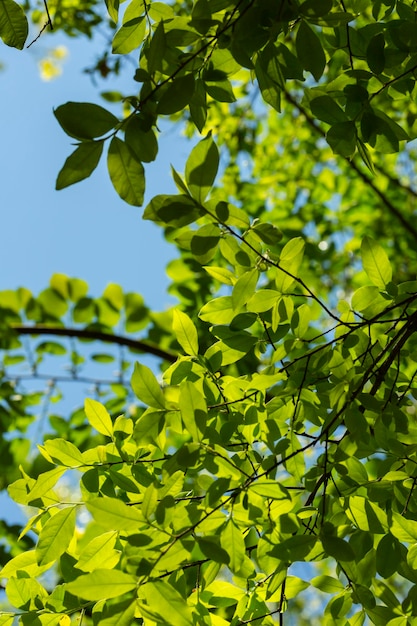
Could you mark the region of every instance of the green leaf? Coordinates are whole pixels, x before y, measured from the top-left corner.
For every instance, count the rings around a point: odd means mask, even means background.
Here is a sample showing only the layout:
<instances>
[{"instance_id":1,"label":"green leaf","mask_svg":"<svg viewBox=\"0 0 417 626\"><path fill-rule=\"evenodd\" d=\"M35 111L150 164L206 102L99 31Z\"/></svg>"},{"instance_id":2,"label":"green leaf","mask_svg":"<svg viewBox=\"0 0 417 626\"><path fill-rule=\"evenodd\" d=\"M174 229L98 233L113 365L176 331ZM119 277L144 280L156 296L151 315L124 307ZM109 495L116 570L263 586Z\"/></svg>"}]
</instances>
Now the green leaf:
<instances>
[{"instance_id":1,"label":"green leaf","mask_svg":"<svg viewBox=\"0 0 417 626\"><path fill-rule=\"evenodd\" d=\"M9 560L1 570L1 574L2 578L16 577L19 570L24 572L31 577L36 577L41 575L48 567L48 565L39 566L37 562L35 549L30 551L21 553Z\"/></svg>"},{"instance_id":2,"label":"green leaf","mask_svg":"<svg viewBox=\"0 0 417 626\"><path fill-rule=\"evenodd\" d=\"M95 104L74 102L68 102L54 109L54 114L64 131L70 136L80 140L91 140L102 136L114 128L120 121L111 113L102 107Z\"/></svg>"},{"instance_id":3,"label":"green leaf","mask_svg":"<svg viewBox=\"0 0 417 626\"><path fill-rule=\"evenodd\" d=\"M105 601L97 602L93 608L92 613L94 624L100 624L100 626L131 626L135 619L136 605L136 600L130 597L119 601Z\"/></svg>"},{"instance_id":4,"label":"green leaf","mask_svg":"<svg viewBox=\"0 0 417 626\"><path fill-rule=\"evenodd\" d=\"M220 544L224 550L228 553L229 559L228 566L233 573L238 574L239 570L240 570L244 560L246 551L244 539L242 533L236 525L233 519L229 519L220 534Z\"/></svg>"},{"instance_id":5,"label":"green leaf","mask_svg":"<svg viewBox=\"0 0 417 626\"><path fill-rule=\"evenodd\" d=\"M410 520L396 512L393 512L392 517L390 524L390 531L393 536L401 542L413 543L413 544L417 542L417 530L415 520Z\"/></svg>"},{"instance_id":6,"label":"green leaf","mask_svg":"<svg viewBox=\"0 0 417 626\"><path fill-rule=\"evenodd\" d=\"M269 289L259 289L250 299L247 304L247 310L252 312L259 313L267 311L273 308L277 302L281 299L281 294L275 290Z\"/></svg>"},{"instance_id":7,"label":"green leaf","mask_svg":"<svg viewBox=\"0 0 417 626\"><path fill-rule=\"evenodd\" d=\"M290 499L287 490L278 483L274 481L270 480L260 479L250 485L250 490L259 495L267 498L279 500Z\"/></svg>"},{"instance_id":8,"label":"green leaf","mask_svg":"<svg viewBox=\"0 0 417 626\"><path fill-rule=\"evenodd\" d=\"M165 399L160 385L151 370L146 366L136 362L131 381L132 389L137 397L148 406L160 409L165 409Z\"/></svg>"},{"instance_id":9,"label":"green leaf","mask_svg":"<svg viewBox=\"0 0 417 626\"><path fill-rule=\"evenodd\" d=\"M206 303L201 309L198 316L204 321L210 322L216 324L229 324L235 316L235 313L232 304L232 298L229 296L222 296Z\"/></svg>"},{"instance_id":10,"label":"green leaf","mask_svg":"<svg viewBox=\"0 0 417 626\"><path fill-rule=\"evenodd\" d=\"M297 56L304 69L312 73L316 81L320 79L324 71L326 63L326 57L319 38L314 30L303 20L302 20L298 28L296 39L296 46Z\"/></svg>"},{"instance_id":11,"label":"green leaf","mask_svg":"<svg viewBox=\"0 0 417 626\"><path fill-rule=\"evenodd\" d=\"M223 284L232 285L235 283L235 277L231 271L226 268L208 266L204 266L204 269L209 275Z\"/></svg>"},{"instance_id":12,"label":"green leaf","mask_svg":"<svg viewBox=\"0 0 417 626\"><path fill-rule=\"evenodd\" d=\"M218 149L210 134L195 146L191 152L186 164L185 171L185 179L192 196L200 203L204 201L208 194L213 184L216 177L219 165L219 154Z\"/></svg>"},{"instance_id":13,"label":"green leaf","mask_svg":"<svg viewBox=\"0 0 417 626\"><path fill-rule=\"evenodd\" d=\"M146 133L143 129L143 125L138 116L133 116L128 123L125 130L125 141L128 146L135 154L139 161L144 162L150 162L155 160L158 152L158 142L153 129L147 130Z\"/></svg>"},{"instance_id":14,"label":"green leaf","mask_svg":"<svg viewBox=\"0 0 417 626\"><path fill-rule=\"evenodd\" d=\"M216 253L221 234L219 227L215 224L205 224L195 232L191 233L190 248L195 259L202 264L206 264L212 260ZM177 242L181 242L181 238L177 238Z\"/></svg>"},{"instance_id":15,"label":"green leaf","mask_svg":"<svg viewBox=\"0 0 417 626\"><path fill-rule=\"evenodd\" d=\"M249 300L254 294L259 277L259 270L253 269L241 275L233 287L232 296L232 304L235 311L239 311Z\"/></svg>"},{"instance_id":16,"label":"green leaf","mask_svg":"<svg viewBox=\"0 0 417 626\"><path fill-rule=\"evenodd\" d=\"M224 78L223 80L204 80L204 87L207 94L217 101L220 102L232 103L236 101L236 98L233 91L233 87L231 83L228 79Z\"/></svg>"},{"instance_id":17,"label":"green leaf","mask_svg":"<svg viewBox=\"0 0 417 626\"><path fill-rule=\"evenodd\" d=\"M144 210L143 218L149 220L162 224L168 224L173 227L180 227L191 223L200 217L201 212L193 199L186 195L156 195Z\"/></svg>"},{"instance_id":18,"label":"green leaf","mask_svg":"<svg viewBox=\"0 0 417 626\"><path fill-rule=\"evenodd\" d=\"M313 114L319 119L331 125L347 121L349 121L345 113L335 101L334 99L324 94L323 96L319 96L311 100L310 107Z\"/></svg>"},{"instance_id":19,"label":"green leaf","mask_svg":"<svg viewBox=\"0 0 417 626\"><path fill-rule=\"evenodd\" d=\"M129 506L120 500L115 498L105 497L90 499L86 504L87 508L92 515L97 524L110 531L134 531L139 528L144 519L140 511L133 506Z\"/></svg>"},{"instance_id":20,"label":"green leaf","mask_svg":"<svg viewBox=\"0 0 417 626\"><path fill-rule=\"evenodd\" d=\"M120 552L114 549L118 534L116 531L110 531L92 539L83 549L82 553L77 563L77 568L87 572L91 572L97 569L103 568L108 569L113 569L120 559Z\"/></svg>"},{"instance_id":21,"label":"green leaf","mask_svg":"<svg viewBox=\"0 0 417 626\"><path fill-rule=\"evenodd\" d=\"M370 41L367 47L366 56L369 67L373 73L377 74L381 74L384 70L385 64L385 40L384 35L382 32L375 35Z\"/></svg>"},{"instance_id":22,"label":"green leaf","mask_svg":"<svg viewBox=\"0 0 417 626\"><path fill-rule=\"evenodd\" d=\"M321 539L323 547L327 554L335 559L339 562L354 561L355 557L353 550L349 544L341 538L336 536L331 535L331 536L322 535Z\"/></svg>"},{"instance_id":23,"label":"green leaf","mask_svg":"<svg viewBox=\"0 0 417 626\"><path fill-rule=\"evenodd\" d=\"M167 88L163 91L157 106L157 113L161 115L170 115L184 109L190 102L194 93L195 81L194 77L190 74L185 75L185 76L174 78L173 82L169 84Z\"/></svg>"},{"instance_id":24,"label":"green leaf","mask_svg":"<svg viewBox=\"0 0 417 626\"><path fill-rule=\"evenodd\" d=\"M23 49L28 33L28 23L24 12L21 6L12 0L1 0L0 5L0 37L6 45L16 48L20 50Z\"/></svg>"},{"instance_id":25,"label":"green leaf","mask_svg":"<svg viewBox=\"0 0 417 626\"><path fill-rule=\"evenodd\" d=\"M334 124L327 132L326 138L330 146L335 153L347 157L351 157L354 153L356 149L357 134L354 122L348 121Z\"/></svg>"},{"instance_id":26,"label":"green leaf","mask_svg":"<svg viewBox=\"0 0 417 626\"><path fill-rule=\"evenodd\" d=\"M137 581L135 577L118 570L98 569L91 573L80 576L66 585L66 589L72 594L83 599L94 601L118 597L135 589L137 585Z\"/></svg>"},{"instance_id":27,"label":"green leaf","mask_svg":"<svg viewBox=\"0 0 417 626\"><path fill-rule=\"evenodd\" d=\"M185 599L182 596L174 587L164 580L158 580L141 586L139 593L139 610L143 616L150 619L166 625L177 626L194 626L193 614Z\"/></svg>"},{"instance_id":28,"label":"green leaf","mask_svg":"<svg viewBox=\"0 0 417 626\"><path fill-rule=\"evenodd\" d=\"M277 244L281 241L283 235L281 230L276 226L274 224L262 222L258 222L251 227L252 232L256 234L260 240L269 245L275 246Z\"/></svg>"},{"instance_id":29,"label":"green leaf","mask_svg":"<svg viewBox=\"0 0 417 626\"><path fill-rule=\"evenodd\" d=\"M282 270L277 273L276 283L276 287L279 292L286 293L294 285L294 277L298 276L299 271L303 258L305 246L304 240L300 237L297 237L287 242L281 252L279 260L279 267Z\"/></svg>"},{"instance_id":30,"label":"green leaf","mask_svg":"<svg viewBox=\"0 0 417 626\"><path fill-rule=\"evenodd\" d=\"M198 337L197 330L194 324L187 314L176 308L173 311L173 330L177 340L187 355L194 356L198 356Z\"/></svg>"},{"instance_id":31,"label":"green leaf","mask_svg":"<svg viewBox=\"0 0 417 626\"><path fill-rule=\"evenodd\" d=\"M108 437L113 437L113 424L109 413L101 403L92 399L86 399L84 406L87 418L92 427L96 429L100 433Z\"/></svg>"},{"instance_id":32,"label":"green leaf","mask_svg":"<svg viewBox=\"0 0 417 626\"><path fill-rule=\"evenodd\" d=\"M93 141L95 142L85 142L78 146L74 152L67 158L63 167L59 172L56 183L56 189L59 190L88 178L98 165L103 149L103 142Z\"/></svg>"},{"instance_id":33,"label":"green leaf","mask_svg":"<svg viewBox=\"0 0 417 626\"><path fill-rule=\"evenodd\" d=\"M326 593L339 593L345 589L343 583L339 580L335 578L328 575L321 575L315 577L311 580L311 584L318 589Z\"/></svg>"},{"instance_id":34,"label":"green leaf","mask_svg":"<svg viewBox=\"0 0 417 626\"><path fill-rule=\"evenodd\" d=\"M281 111L281 93L285 88L285 81L279 60L279 48L270 43L257 55L255 66L256 75L263 99L275 109L279 112Z\"/></svg>"},{"instance_id":35,"label":"green leaf","mask_svg":"<svg viewBox=\"0 0 417 626\"><path fill-rule=\"evenodd\" d=\"M351 496L346 503L346 514L355 526L361 530L370 531L376 534L386 534L388 528L387 515L379 506L367 499L361 496Z\"/></svg>"},{"instance_id":36,"label":"green leaf","mask_svg":"<svg viewBox=\"0 0 417 626\"><path fill-rule=\"evenodd\" d=\"M375 286L366 285L358 289L353 293L351 301L352 309L359 312L370 311L379 311L385 309L386 301L380 296L380 289Z\"/></svg>"},{"instance_id":37,"label":"green leaf","mask_svg":"<svg viewBox=\"0 0 417 626\"><path fill-rule=\"evenodd\" d=\"M113 137L109 147L107 164L110 177L113 185L119 196L129 204L136 206L142 206L143 202L145 186L144 168L141 162L135 157L133 152L129 148L127 144L117 137Z\"/></svg>"},{"instance_id":38,"label":"green leaf","mask_svg":"<svg viewBox=\"0 0 417 626\"><path fill-rule=\"evenodd\" d=\"M47 593L37 580L25 577L20 577L18 578L11 578L8 582L5 590L9 603L20 609L26 610L35 608L34 600L44 602L47 597Z\"/></svg>"},{"instance_id":39,"label":"green leaf","mask_svg":"<svg viewBox=\"0 0 417 626\"><path fill-rule=\"evenodd\" d=\"M386 289L387 284L391 282L392 278L392 269L387 255L383 248L374 240L366 235L362 241L361 249L362 261L365 272L373 284L382 289Z\"/></svg>"},{"instance_id":40,"label":"green leaf","mask_svg":"<svg viewBox=\"0 0 417 626\"><path fill-rule=\"evenodd\" d=\"M201 441L205 431L207 415L207 408L205 398L193 384L189 381L184 381L180 386L180 391L179 406L183 422L186 430L191 436L194 441Z\"/></svg>"},{"instance_id":41,"label":"green leaf","mask_svg":"<svg viewBox=\"0 0 417 626\"><path fill-rule=\"evenodd\" d=\"M42 565L54 562L63 554L68 547L73 537L75 530L75 507L67 507L57 512L46 522L41 531L36 549L36 554L39 565Z\"/></svg>"},{"instance_id":42,"label":"green leaf","mask_svg":"<svg viewBox=\"0 0 417 626\"><path fill-rule=\"evenodd\" d=\"M119 4L119 0L105 0L107 10L110 16L114 23L117 23L118 19Z\"/></svg>"},{"instance_id":43,"label":"green leaf","mask_svg":"<svg viewBox=\"0 0 417 626\"><path fill-rule=\"evenodd\" d=\"M207 99L205 87L203 82L200 78L195 81L195 86L192 98L189 103L190 116L193 122L200 133L203 131L207 118Z\"/></svg>"},{"instance_id":44,"label":"green leaf","mask_svg":"<svg viewBox=\"0 0 417 626\"><path fill-rule=\"evenodd\" d=\"M43 446L39 446L39 448L43 454L46 453L53 463L54 462L69 467L78 467L84 464L83 458L81 453L76 446L69 441L58 438L56 439L50 439L46 441Z\"/></svg>"},{"instance_id":45,"label":"green leaf","mask_svg":"<svg viewBox=\"0 0 417 626\"><path fill-rule=\"evenodd\" d=\"M331 11L332 7L332 0L305 0L299 7L300 13L305 16L309 18L313 18L326 15Z\"/></svg>"},{"instance_id":46,"label":"green leaf","mask_svg":"<svg viewBox=\"0 0 417 626\"><path fill-rule=\"evenodd\" d=\"M143 42L146 31L146 20L144 16L138 17L132 19L126 23L124 23L114 36L112 44L112 50L113 54L128 54L137 48L139 48Z\"/></svg>"},{"instance_id":47,"label":"green leaf","mask_svg":"<svg viewBox=\"0 0 417 626\"><path fill-rule=\"evenodd\" d=\"M376 568L379 574L384 578L388 578L394 574L398 569L402 560L401 547L402 547L399 541L390 532L379 541L376 552ZM411 547L407 556L407 561L413 569L415 569L412 556L413 547Z\"/></svg>"},{"instance_id":48,"label":"green leaf","mask_svg":"<svg viewBox=\"0 0 417 626\"><path fill-rule=\"evenodd\" d=\"M59 467L52 470L41 473L29 490L27 494L27 504L34 502L39 498L43 499L51 496L51 490L56 484L59 479L65 472L65 468ZM53 497L55 502L59 501L58 497ZM42 446L39 450L43 453Z\"/></svg>"}]
</instances>

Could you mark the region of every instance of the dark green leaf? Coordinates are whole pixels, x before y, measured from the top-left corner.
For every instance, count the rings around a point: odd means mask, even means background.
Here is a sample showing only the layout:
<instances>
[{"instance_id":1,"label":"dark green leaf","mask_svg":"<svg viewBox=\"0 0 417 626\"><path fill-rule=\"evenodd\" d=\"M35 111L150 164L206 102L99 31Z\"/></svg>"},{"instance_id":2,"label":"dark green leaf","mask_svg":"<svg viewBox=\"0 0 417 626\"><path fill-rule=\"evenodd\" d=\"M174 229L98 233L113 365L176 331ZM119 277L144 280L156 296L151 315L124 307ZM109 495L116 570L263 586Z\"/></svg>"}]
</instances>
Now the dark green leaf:
<instances>
[{"instance_id":1,"label":"dark green leaf","mask_svg":"<svg viewBox=\"0 0 417 626\"><path fill-rule=\"evenodd\" d=\"M369 43L366 53L368 65L372 72L379 74L383 72L385 65L385 55L384 51L385 45L384 33L379 33L373 37Z\"/></svg>"},{"instance_id":2,"label":"dark green leaf","mask_svg":"<svg viewBox=\"0 0 417 626\"><path fill-rule=\"evenodd\" d=\"M185 76L175 78L162 93L157 106L157 114L170 115L185 108L190 102L193 95L195 84L194 78L190 73Z\"/></svg>"},{"instance_id":3,"label":"dark green leaf","mask_svg":"<svg viewBox=\"0 0 417 626\"><path fill-rule=\"evenodd\" d=\"M1 0L0 5L0 36L4 43L12 47L23 49L28 33L28 23L24 12L21 6L12 0Z\"/></svg>"},{"instance_id":4,"label":"dark green leaf","mask_svg":"<svg viewBox=\"0 0 417 626\"><path fill-rule=\"evenodd\" d=\"M316 81L320 79L323 73L326 63L326 57L320 40L315 31L303 20L299 25L296 38L296 43L297 57L304 69L312 73Z\"/></svg>"},{"instance_id":5,"label":"dark green leaf","mask_svg":"<svg viewBox=\"0 0 417 626\"><path fill-rule=\"evenodd\" d=\"M74 102L69 102L56 108L54 111L55 116L63 129L67 134L81 140L89 140L100 137L111 130L118 124L119 120L111 113L105 109L95 104Z\"/></svg>"},{"instance_id":6,"label":"dark green leaf","mask_svg":"<svg viewBox=\"0 0 417 626\"><path fill-rule=\"evenodd\" d=\"M92 142L85 142L78 146L76 150L68 157L58 175L56 183L56 189L59 190L78 182L90 176L97 166L101 156L103 148L103 143L98 141Z\"/></svg>"},{"instance_id":7,"label":"dark green leaf","mask_svg":"<svg viewBox=\"0 0 417 626\"><path fill-rule=\"evenodd\" d=\"M325 96L320 96L311 100L310 105L313 114L319 119L329 124L335 124L347 121L347 117L345 113L335 101L334 99L329 96L323 95Z\"/></svg>"},{"instance_id":8,"label":"dark green leaf","mask_svg":"<svg viewBox=\"0 0 417 626\"><path fill-rule=\"evenodd\" d=\"M356 140L357 142L356 128L354 122L347 121L349 122L341 122L333 125L328 131L326 135L326 138L329 144L335 153L347 157L349 157L353 155L356 149Z\"/></svg>"},{"instance_id":9,"label":"dark green leaf","mask_svg":"<svg viewBox=\"0 0 417 626\"><path fill-rule=\"evenodd\" d=\"M129 149L128 145L117 137L113 137L109 147L107 163L110 177L114 187L120 197L128 203L134 206L142 206L144 197L145 183L144 171L142 163L135 157L133 152Z\"/></svg>"},{"instance_id":10,"label":"dark green leaf","mask_svg":"<svg viewBox=\"0 0 417 626\"><path fill-rule=\"evenodd\" d=\"M128 123L125 130L125 141L128 146L134 153L139 161L144 162L150 162L155 160L158 152L158 143L153 128L144 133L143 125L137 116L133 116Z\"/></svg>"}]
</instances>

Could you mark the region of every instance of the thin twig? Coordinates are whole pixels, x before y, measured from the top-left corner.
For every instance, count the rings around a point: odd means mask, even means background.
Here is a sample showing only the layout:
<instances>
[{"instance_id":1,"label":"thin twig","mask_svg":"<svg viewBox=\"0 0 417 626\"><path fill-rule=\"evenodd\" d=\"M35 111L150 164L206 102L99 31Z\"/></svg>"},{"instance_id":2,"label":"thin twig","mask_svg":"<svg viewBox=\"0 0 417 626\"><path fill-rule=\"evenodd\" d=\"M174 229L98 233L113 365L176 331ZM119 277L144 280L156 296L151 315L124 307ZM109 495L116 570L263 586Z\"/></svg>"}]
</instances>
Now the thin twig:
<instances>
[{"instance_id":1,"label":"thin twig","mask_svg":"<svg viewBox=\"0 0 417 626\"><path fill-rule=\"evenodd\" d=\"M27 48L31 47L41 36L45 29L49 26L51 31L53 30L53 25L46 0L44 0L44 4L47 16L47 20L38 34L35 38L31 43L27 45Z\"/></svg>"}]
</instances>

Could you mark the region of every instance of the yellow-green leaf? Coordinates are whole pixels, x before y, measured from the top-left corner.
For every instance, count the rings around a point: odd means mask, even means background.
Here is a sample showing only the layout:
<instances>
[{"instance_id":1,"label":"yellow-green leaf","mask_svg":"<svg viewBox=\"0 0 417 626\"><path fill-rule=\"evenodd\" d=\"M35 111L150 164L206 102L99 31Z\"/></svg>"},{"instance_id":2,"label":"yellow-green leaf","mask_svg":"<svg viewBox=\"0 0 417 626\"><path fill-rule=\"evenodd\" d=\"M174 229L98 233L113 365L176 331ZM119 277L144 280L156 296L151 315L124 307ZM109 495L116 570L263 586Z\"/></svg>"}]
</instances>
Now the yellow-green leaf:
<instances>
[{"instance_id":1,"label":"yellow-green leaf","mask_svg":"<svg viewBox=\"0 0 417 626\"><path fill-rule=\"evenodd\" d=\"M75 528L75 507L69 507L60 510L49 519L45 524L40 534L38 544L36 548L36 554L39 565L50 563L57 560L66 550L74 534Z\"/></svg>"},{"instance_id":2,"label":"yellow-green leaf","mask_svg":"<svg viewBox=\"0 0 417 626\"><path fill-rule=\"evenodd\" d=\"M80 576L66 585L66 589L72 594L87 600L95 601L117 597L135 589L137 582L135 577L118 570L98 569L91 573Z\"/></svg>"},{"instance_id":3,"label":"yellow-green leaf","mask_svg":"<svg viewBox=\"0 0 417 626\"><path fill-rule=\"evenodd\" d=\"M165 408L165 400L160 386L156 378L150 369L146 366L136 362L131 381L132 388L136 396L147 405L154 408L163 409Z\"/></svg>"},{"instance_id":4,"label":"yellow-green leaf","mask_svg":"<svg viewBox=\"0 0 417 626\"><path fill-rule=\"evenodd\" d=\"M222 547L229 555L230 559L228 565L232 572L236 574L239 572L245 557L245 545L242 533L231 518L230 518L220 533L220 543Z\"/></svg>"},{"instance_id":5,"label":"yellow-green leaf","mask_svg":"<svg viewBox=\"0 0 417 626\"><path fill-rule=\"evenodd\" d=\"M183 422L187 431L195 441L200 441L204 433L206 424L207 412L207 407L204 397L195 385L190 381L184 381L180 387L180 396L179 405Z\"/></svg>"},{"instance_id":6,"label":"yellow-green leaf","mask_svg":"<svg viewBox=\"0 0 417 626\"><path fill-rule=\"evenodd\" d=\"M137 530L144 519L140 511L133 506L129 506L119 499L107 497L100 497L91 500L86 503L87 508L90 512L97 523L104 528L111 531L132 531Z\"/></svg>"},{"instance_id":7,"label":"yellow-green leaf","mask_svg":"<svg viewBox=\"0 0 417 626\"><path fill-rule=\"evenodd\" d=\"M187 314L178 309L174 309L173 314L173 329L176 338L186 354L192 356L198 355L198 337L197 330L194 324Z\"/></svg>"},{"instance_id":8,"label":"yellow-green leaf","mask_svg":"<svg viewBox=\"0 0 417 626\"><path fill-rule=\"evenodd\" d=\"M100 433L109 437L113 437L113 424L109 413L101 403L92 399L85 399L85 410L87 418L92 427L96 429Z\"/></svg>"},{"instance_id":9,"label":"yellow-green leaf","mask_svg":"<svg viewBox=\"0 0 417 626\"><path fill-rule=\"evenodd\" d=\"M392 269L387 255L384 249L374 240L371 237L365 236L362 242L361 249L362 261L365 272L373 284L381 289L385 289L387 284L392 280Z\"/></svg>"},{"instance_id":10,"label":"yellow-green leaf","mask_svg":"<svg viewBox=\"0 0 417 626\"><path fill-rule=\"evenodd\" d=\"M183 597L173 586L162 580L158 580L141 586L139 593L139 610L143 616L162 624L169 624L172 626L194 626L192 611Z\"/></svg>"}]
</instances>

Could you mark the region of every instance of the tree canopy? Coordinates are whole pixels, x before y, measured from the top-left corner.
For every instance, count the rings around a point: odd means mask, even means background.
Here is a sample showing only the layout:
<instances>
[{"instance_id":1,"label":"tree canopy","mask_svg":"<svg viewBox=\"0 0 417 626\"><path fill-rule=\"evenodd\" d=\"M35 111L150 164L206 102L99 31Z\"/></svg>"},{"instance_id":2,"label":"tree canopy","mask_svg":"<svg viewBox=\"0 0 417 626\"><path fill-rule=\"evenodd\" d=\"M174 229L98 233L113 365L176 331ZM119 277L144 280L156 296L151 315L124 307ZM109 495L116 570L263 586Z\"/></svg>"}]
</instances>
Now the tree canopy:
<instances>
[{"instance_id":1,"label":"tree canopy","mask_svg":"<svg viewBox=\"0 0 417 626\"><path fill-rule=\"evenodd\" d=\"M194 143L181 173L171 169L178 193L157 195L144 208L143 217L161 227L174 252L167 269L176 306L164 311L149 310L141 295L111 283L100 296L91 295L85 280L55 274L40 295L23 288L0 292L1 379L0 383L1 487L29 512L24 529L1 521L1 576L5 590L0 625L203 626L295 624L417 626L417 315L416 136L417 6L412 0L129 0L65 0L48 2L0 0L0 36L5 44L21 49L54 31L91 38L99 27L107 32L109 43L90 72L106 82L102 103L70 102L59 104L53 114L74 147L56 177L58 191L89 178L103 157L116 193L131 206L143 206L147 164L157 159L161 122L177 125ZM53 410L65 380L93 382L96 393L69 415ZM112 77L121 71L132 75L130 95L111 90ZM104 373L89 377L91 362ZM58 373L63 360L69 368L66 377ZM28 22L36 35L28 39Z\"/></svg>"}]
</instances>

